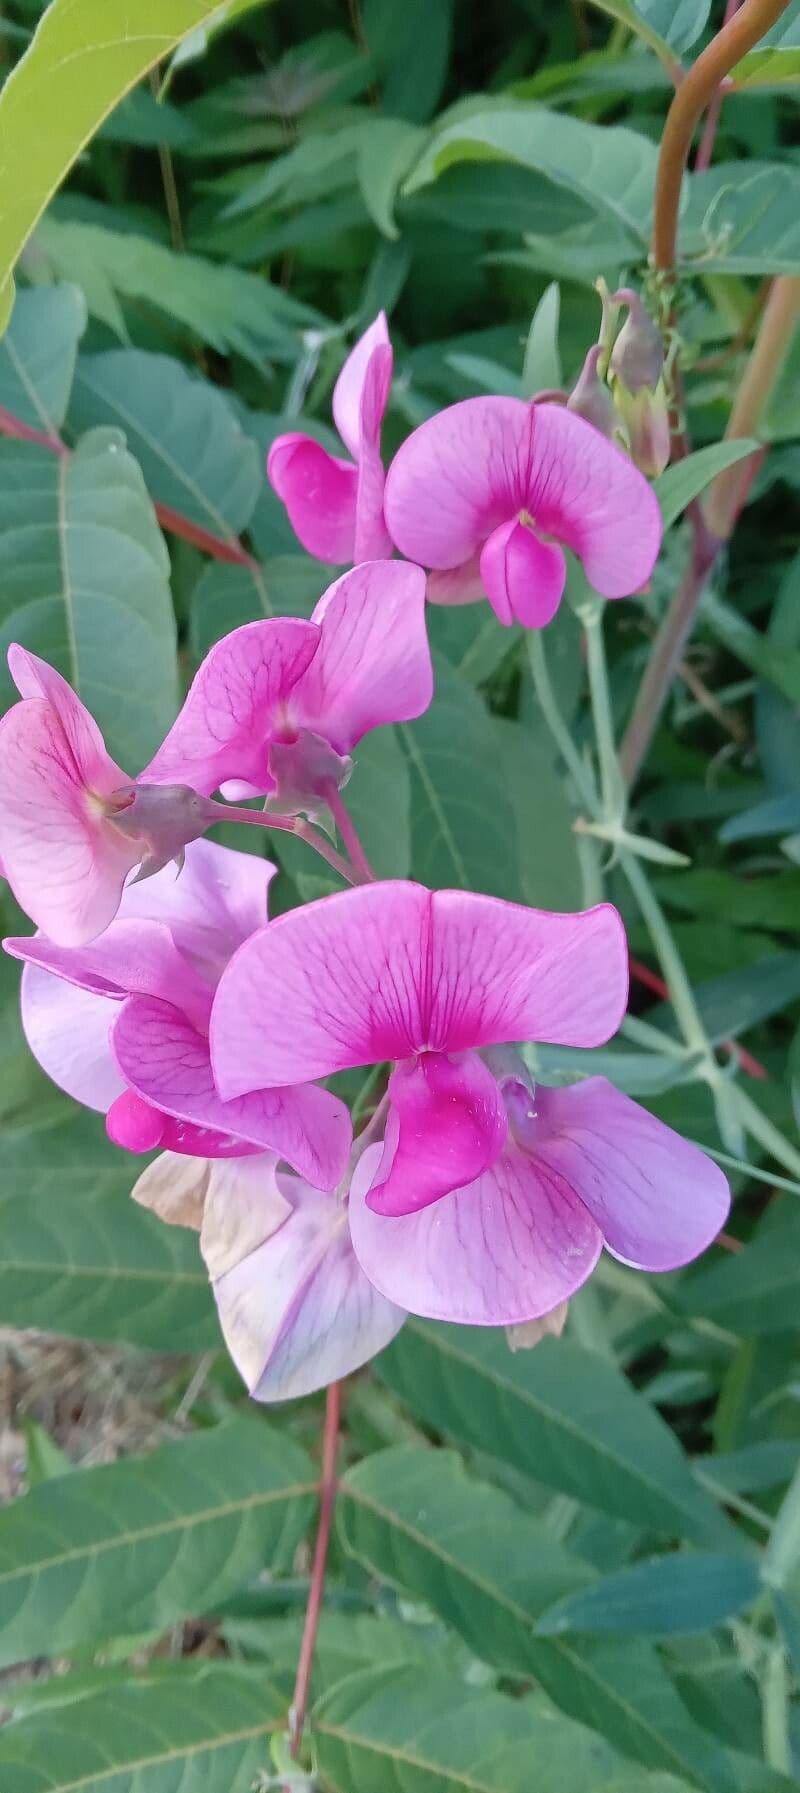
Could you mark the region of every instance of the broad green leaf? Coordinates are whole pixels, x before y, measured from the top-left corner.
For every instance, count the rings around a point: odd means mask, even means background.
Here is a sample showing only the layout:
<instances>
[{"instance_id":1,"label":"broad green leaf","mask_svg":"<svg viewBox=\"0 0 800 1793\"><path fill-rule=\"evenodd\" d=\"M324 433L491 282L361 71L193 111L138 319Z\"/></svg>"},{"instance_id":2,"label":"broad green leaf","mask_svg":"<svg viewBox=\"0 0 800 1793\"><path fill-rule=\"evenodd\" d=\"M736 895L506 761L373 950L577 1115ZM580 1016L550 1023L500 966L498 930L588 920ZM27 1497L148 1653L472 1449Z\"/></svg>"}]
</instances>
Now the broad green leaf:
<instances>
[{"instance_id":1,"label":"broad green leaf","mask_svg":"<svg viewBox=\"0 0 800 1793\"><path fill-rule=\"evenodd\" d=\"M779 1510L762 1562L762 1577L770 1587L784 1589L793 1584L800 1589L800 1468L795 1473Z\"/></svg>"},{"instance_id":2,"label":"broad green leaf","mask_svg":"<svg viewBox=\"0 0 800 1793\"><path fill-rule=\"evenodd\" d=\"M435 700L426 714L413 723L400 725L397 731L410 768L412 865L413 877L431 886L473 889L518 900L520 887L516 848L517 825L499 760L494 725L479 695L446 660L437 659Z\"/></svg>"},{"instance_id":3,"label":"broad green leaf","mask_svg":"<svg viewBox=\"0 0 800 1793\"><path fill-rule=\"evenodd\" d=\"M3 1252L0 1264L0 1324L36 1328L80 1337L116 1340L160 1351L200 1350L220 1342L207 1280L194 1235L183 1228L166 1226L128 1198L142 1163L109 1144L98 1116L74 1111L74 1118L53 1126L37 1109L36 1124L4 1130L0 1144L3 1195Z\"/></svg>"},{"instance_id":4,"label":"broad green leaf","mask_svg":"<svg viewBox=\"0 0 800 1793\"><path fill-rule=\"evenodd\" d=\"M313 1734L324 1784L333 1793L531 1793L533 1763L536 1793L585 1793L598 1773L609 1779L615 1757L601 1739L531 1700L515 1700L465 1684L448 1675L416 1667L393 1666L351 1674L318 1703L312 1715Z\"/></svg>"},{"instance_id":5,"label":"broad green leaf","mask_svg":"<svg viewBox=\"0 0 800 1793\"><path fill-rule=\"evenodd\" d=\"M385 1667L404 1664L433 1665L467 1681L474 1669L475 1658L456 1634L437 1622L423 1623L416 1612L407 1620L385 1613L350 1611L323 1611L316 1638L312 1692L315 1698L350 1673L380 1663ZM299 1611L285 1617L222 1617L221 1628L226 1640L252 1658L267 1661L275 1681L292 1684L302 1641L304 1613Z\"/></svg>"},{"instance_id":6,"label":"broad green leaf","mask_svg":"<svg viewBox=\"0 0 800 1793\"><path fill-rule=\"evenodd\" d=\"M727 844L800 829L800 791L789 791L784 794L765 799L751 808L746 808L723 824L719 834L720 840Z\"/></svg>"},{"instance_id":7,"label":"broad green leaf","mask_svg":"<svg viewBox=\"0 0 800 1793\"><path fill-rule=\"evenodd\" d=\"M614 1367L569 1342L545 1339L533 1352L511 1353L504 1336L456 1326L441 1326L411 1320L377 1363L378 1373L422 1421L591 1506L644 1527L707 1544L722 1524L713 1506L696 1489L688 1464L671 1432Z\"/></svg>"},{"instance_id":8,"label":"broad green leaf","mask_svg":"<svg viewBox=\"0 0 800 1793\"><path fill-rule=\"evenodd\" d=\"M800 1249L800 1214L794 1208L780 1218L780 1223L768 1228L749 1240L745 1250L723 1260L714 1260L684 1281L679 1292L679 1306L685 1312L712 1320L717 1324L746 1336L766 1334L794 1328L797 1318L797 1268Z\"/></svg>"},{"instance_id":9,"label":"broad green leaf","mask_svg":"<svg viewBox=\"0 0 800 1793\"><path fill-rule=\"evenodd\" d=\"M562 373L558 339L560 308L560 288L557 282L552 282L546 289L536 308L529 331L524 358L522 380L522 393L524 397L533 397L537 391L560 388L562 384Z\"/></svg>"},{"instance_id":10,"label":"broad green leaf","mask_svg":"<svg viewBox=\"0 0 800 1793\"><path fill-rule=\"evenodd\" d=\"M731 71L731 78L737 88L752 88L800 80L800 0L791 0L778 22Z\"/></svg>"},{"instance_id":11,"label":"broad green leaf","mask_svg":"<svg viewBox=\"0 0 800 1793\"><path fill-rule=\"evenodd\" d=\"M793 704L800 704L800 649L787 649L776 644L754 627L732 606L711 592L707 592L702 602L701 613L712 632L730 652L761 677L768 680Z\"/></svg>"},{"instance_id":12,"label":"broad green leaf","mask_svg":"<svg viewBox=\"0 0 800 1793\"><path fill-rule=\"evenodd\" d=\"M634 1564L563 1599L538 1620L537 1635L554 1636L572 1632L659 1637L703 1632L738 1614L758 1597L759 1579L757 1564L744 1557L691 1553L674 1553Z\"/></svg>"},{"instance_id":13,"label":"broad green leaf","mask_svg":"<svg viewBox=\"0 0 800 1793\"><path fill-rule=\"evenodd\" d=\"M425 122L430 118L439 102L447 71L451 47L454 0L439 0L435 7L426 0L408 0L399 8L393 0L364 0L361 14L366 49L374 58L379 71L382 104L385 111L416 122Z\"/></svg>"},{"instance_id":14,"label":"broad green leaf","mask_svg":"<svg viewBox=\"0 0 800 1793\"><path fill-rule=\"evenodd\" d=\"M120 300L143 301L196 337L223 352L235 351L261 367L265 356L292 364L300 353L299 330L322 321L319 315L254 273L189 254L179 254L150 238L97 225L47 216L36 233L36 251L54 275L81 285L91 312L125 341L127 332Z\"/></svg>"},{"instance_id":15,"label":"broad green leaf","mask_svg":"<svg viewBox=\"0 0 800 1793\"><path fill-rule=\"evenodd\" d=\"M138 457L152 499L181 512L193 522L232 544L253 513L263 473L256 443L246 436L221 390L193 375L178 360L137 350L116 350L80 359L70 410L70 426L79 433L96 425L115 425L124 431L129 448Z\"/></svg>"},{"instance_id":16,"label":"broad green leaf","mask_svg":"<svg viewBox=\"0 0 800 1793\"><path fill-rule=\"evenodd\" d=\"M500 625L489 606L477 603L457 606L429 605L427 611L428 636L435 655L443 655L470 684L479 685L490 678L507 655L513 651L513 643L509 641L509 632Z\"/></svg>"},{"instance_id":17,"label":"broad green leaf","mask_svg":"<svg viewBox=\"0 0 800 1793\"><path fill-rule=\"evenodd\" d=\"M469 1477L456 1453L402 1446L369 1456L343 1477L337 1518L347 1549L368 1569L400 1588L420 1595L447 1623L455 1626L475 1652L507 1671L525 1672L530 1666L529 1646L537 1618L554 1602L591 1581L590 1567L571 1555L544 1524L523 1512L500 1490Z\"/></svg>"},{"instance_id":18,"label":"broad green leaf","mask_svg":"<svg viewBox=\"0 0 800 1793\"><path fill-rule=\"evenodd\" d=\"M664 530L670 528L691 501L700 495L718 473L759 449L760 443L751 439L718 443L695 452L668 468L653 484L661 506Z\"/></svg>"},{"instance_id":19,"label":"broad green leaf","mask_svg":"<svg viewBox=\"0 0 800 1793\"><path fill-rule=\"evenodd\" d=\"M519 723L497 718L495 723L498 739L500 765L505 775L507 790L517 816L517 843L523 898L532 906L561 911L577 910L583 906L584 893L576 836L572 827L572 814L561 779L552 760L542 756L531 733Z\"/></svg>"},{"instance_id":20,"label":"broad green leaf","mask_svg":"<svg viewBox=\"0 0 800 1793\"><path fill-rule=\"evenodd\" d=\"M0 342L0 406L25 423L53 437L57 436L65 417L75 368L78 344L86 323L86 303L79 288L68 285L28 289L18 295L11 322Z\"/></svg>"},{"instance_id":21,"label":"broad green leaf","mask_svg":"<svg viewBox=\"0 0 800 1793\"><path fill-rule=\"evenodd\" d=\"M711 5L704 0L685 0L675 8L667 0L623 0L592 0L598 8L631 29L659 58L671 70L675 65L675 56L673 52L676 47L670 28L670 14L674 15L675 24L679 30L688 28L687 19L692 15L701 17L698 31L702 29L702 13L708 14Z\"/></svg>"},{"instance_id":22,"label":"broad green leaf","mask_svg":"<svg viewBox=\"0 0 800 1793\"><path fill-rule=\"evenodd\" d=\"M409 875L411 864L411 781L408 761L400 746L395 728L383 727L366 736L353 753L354 767L351 778L342 795L374 871L379 878L403 878Z\"/></svg>"},{"instance_id":23,"label":"broad green leaf","mask_svg":"<svg viewBox=\"0 0 800 1793\"><path fill-rule=\"evenodd\" d=\"M54 664L69 679L103 730L110 753L132 774L151 756L173 719L177 703L175 627L168 582L169 560L140 471L117 430L96 430L85 436L72 456L61 456L23 442L0 442L0 645L16 639ZM0 682L0 701L5 707L16 693L4 668Z\"/></svg>"},{"instance_id":24,"label":"broad green leaf","mask_svg":"<svg viewBox=\"0 0 800 1793\"><path fill-rule=\"evenodd\" d=\"M4 1665L47 1654L63 1654L78 1645L114 1635L123 1620L128 1633L162 1629L179 1619L209 1608L270 1564L287 1567L309 1520L315 1473L310 1460L294 1442L259 1419L247 1418L159 1447L146 1456L84 1470L44 1483L0 1513L0 1589L3 1617L0 1658Z\"/></svg>"},{"instance_id":25,"label":"broad green leaf","mask_svg":"<svg viewBox=\"0 0 800 1793\"><path fill-rule=\"evenodd\" d=\"M725 973L694 986L693 993L705 1030L712 1043L718 1044L779 1013L791 1002L800 997L800 953L775 952L737 971ZM671 1026L669 1005L658 1004L649 1017L655 1024Z\"/></svg>"},{"instance_id":26,"label":"broad green leaf","mask_svg":"<svg viewBox=\"0 0 800 1793\"><path fill-rule=\"evenodd\" d=\"M285 1702L257 1673L240 1666L209 1662L200 1669L176 1661L165 1674L154 1669L122 1686L108 1686L100 1693L4 1727L0 1733L0 1781L12 1793L171 1793L251 1793L260 1775L269 1772L269 1734L283 1730L286 1722Z\"/></svg>"},{"instance_id":27,"label":"broad green leaf","mask_svg":"<svg viewBox=\"0 0 800 1793\"><path fill-rule=\"evenodd\" d=\"M14 265L35 223L78 155L120 98L158 61L175 49L181 38L212 16L217 6L207 0L137 0L135 17L126 0L51 0L29 46L7 79L0 95L0 184L12 201L6 204L0 229L0 307L9 296Z\"/></svg>"},{"instance_id":28,"label":"broad green leaf","mask_svg":"<svg viewBox=\"0 0 800 1793\"><path fill-rule=\"evenodd\" d=\"M551 179L588 203L597 212L613 219L626 232L631 248L646 243L655 176L656 150L651 140L623 127L601 127L527 103L504 100L486 102L481 110L466 106L444 116L420 159L405 182L403 191L410 195L425 187L447 168L460 161L511 160Z\"/></svg>"},{"instance_id":29,"label":"broad green leaf","mask_svg":"<svg viewBox=\"0 0 800 1793\"><path fill-rule=\"evenodd\" d=\"M679 258L704 275L717 273L756 274L797 273L800 268L800 169L788 163L724 162L701 174L693 174L687 181L688 200L679 230Z\"/></svg>"},{"instance_id":30,"label":"broad green leaf","mask_svg":"<svg viewBox=\"0 0 800 1793\"><path fill-rule=\"evenodd\" d=\"M191 594L191 629L192 647L198 658L202 658L216 641L236 627L265 616L288 615L308 618L330 580L329 569L309 557L298 554L282 556L249 567L213 562L206 566Z\"/></svg>"},{"instance_id":31,"label":"broad green leaf","mask_svg":"<svg viewBox=\"0 0 800 1793\"><path fill-rule=\"evenodd\" d=\"M401 235L394 218L394 205L399 186L424 138L424 133L416 126L401 119L382 117L368 122L359 138L356 159L358 181L366 207L381 233L392 240Z\"/></svg>"}]
</instances>

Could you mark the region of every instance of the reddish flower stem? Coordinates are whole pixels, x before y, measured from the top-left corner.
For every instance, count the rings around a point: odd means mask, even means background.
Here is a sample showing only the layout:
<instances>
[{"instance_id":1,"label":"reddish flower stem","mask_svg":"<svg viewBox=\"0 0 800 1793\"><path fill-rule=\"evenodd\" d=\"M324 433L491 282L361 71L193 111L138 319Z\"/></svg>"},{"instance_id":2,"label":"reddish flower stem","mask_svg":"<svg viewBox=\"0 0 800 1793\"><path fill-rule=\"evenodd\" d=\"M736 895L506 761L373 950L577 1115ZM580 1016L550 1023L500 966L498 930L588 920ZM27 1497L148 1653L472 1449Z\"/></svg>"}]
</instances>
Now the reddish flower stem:
<instances>
[{"instance_id":1,"label":"reddish flower stem","mask_svg":"<svg viewBox=\"0 0 800 1793\"><path fill-rule=\"evenodd\" d=\"M720 82L710 102L701 140L697 152L694 165L695 172L701 172L709 167L711 160L724 97L724 85ZM723 20L725 26L738 10L742 0L727 0Z\"/></svg>"},{"instance_id":2,"label":"reddish flower stem","mask_svg":"<svg viewBox=\"0 0 800 1793\"><path fill-rule=\"evenodd\" d=\"M366 855L356 828L337 787L331 781L325 792L326 800L360 882L375 882L375 874Z\"/></svg>"},{"instance_id":3,"label":"reddish flower stem","mask_svg":"<svg viewBox=\"0 0 800 1793\"><path fill-rule=\"evenodd\" d=\"M227 539L215 535L168 505L153 500L157 518L165 530L189 542L217 560L241 565L256 571L258 563L237 538ZM0 435L41 446L62 457L70 456L71 451L61 437L38 429L18 418L0 406Z\"/></svg>"},{"instance_id":4,"label":"reddish flower stem","mask_svg":"<svg viewBox=\"0 0 800 1793\"><path fill-rule=\"evenodd\" d=\"M318 1627L323 1602L328 1553L337 1487L336 1475L341 1411L342 1384L334 1381L327 1389L323 1435L319 1518L315 1542L310 1585L289 1720L290 1741L289 1748L292 1758L298 1760L305 1726Z\"/></svg>"},{"instance_id":5,"label":"reddish flower stem","mask_svg":"<svg viewBox=\"0 0 800 1793\"><path fill-rule=\"evenodd\" d=\"M630 972L632 977L663 999L669 1000L669 989L660 976L643 963L630 956L629 961ZM752 1078L759 1080L768 1080L769 1074L765 1067L737 1041L728 1038L722 1042L725 1049L738 1055L742 1070Z\"/></svg>"}]
</instances>

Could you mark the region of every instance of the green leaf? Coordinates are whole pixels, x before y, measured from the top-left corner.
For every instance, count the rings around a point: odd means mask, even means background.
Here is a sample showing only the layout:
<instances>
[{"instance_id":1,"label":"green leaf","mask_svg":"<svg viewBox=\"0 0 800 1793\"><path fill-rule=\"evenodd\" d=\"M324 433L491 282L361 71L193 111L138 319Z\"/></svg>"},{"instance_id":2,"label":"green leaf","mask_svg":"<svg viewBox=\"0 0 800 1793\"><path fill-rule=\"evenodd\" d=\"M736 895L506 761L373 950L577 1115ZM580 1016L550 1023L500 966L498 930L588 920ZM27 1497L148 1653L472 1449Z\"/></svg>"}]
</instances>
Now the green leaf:
<instances>
[{"instance_id":1,"label":"green leaf","mask_svg":"<svg viewBox=\"0 0 800 1793\"><path fill-rule=\"evenodd\" d=\"M217 5L206 0L137 0L135 19L126 0L51 0L25 53L6 80L0 96L0 143L3 147L0 165L0 185L13 197L0 222L0 306L9 295L14 264L38 218L81 150L116 104L150 68L175 48L183 37L214 14Z\"/></svg>"},{"instance_id":2,"label":"green leaf","mask_svg":"<svg viewBox=\"0 0 800 1793\"><path fill-rule=\"evenodd\" d=\"M222 353L235 351L261 368L265 355L290 364L300 355L300 329L322 321L319 314L254 273L185 253L179 254L150 238L97 225L47 216L36 233L36 251L52 274L82 286L91 312L125 341L128 337L120 299L147 303L169 320Z\"/></svg>"},{"instance_id":3,"label":"green leaf","mask_svg":"<svg viewBox=\"0 0 800 1793\"><path fill-rule=\"evenodd\" d=\"M378 1373L422 1421L476 1449L492 1454L533 1478L615 1516L660 1532L708 1543L722 1523L713 1506L695 1487L688 1464L671 1432L614 1367L569 1342L545 1339L533 1352L511 1354L504 1336L452 1325L441 1327L413 1320L377 1362Z\"/></svg>"},{"instance_id":4,"label":"green leaf","mask_svg":"<svg viewBox=\"0 0 800 1793\"><path fill-rule=\"evenodd\" d=\"M44 1483L0 1513L0 1588L4 1618L0 1641L0 1660L4 1665L42 1655L63 1654L78 1645L114 1635L122 1616L127 1632L161 1630L179 1619L209 1609L268 1565L287 1566L309 1520L315 1480L314 1466L295 1442L258 1419L246 1418L161 1446L145 1456L85 1470Z\"/></svg>"},{"instance_id":5,"label":"green leaf","mask_svg":"<svg viewBox=\"0 0 800 1793\"><path fill-rule=\"evenodd\" d=\"M45 1429L34 1420L24 1417L22 1422L26 1451L26 1483L29 1491L45 1482L68 1473L75 1467L71 1460Z\"/></svg>"},{"instance_id":6,"label":"green leaf","mask_svg":"<svg viewBox=\"0 0 800 1793\"><path fill-rule=\"evenodd\" d=\"M383 727L366 736L353 752L354 768L350 781L343 791L344 800L357 829L371 865L379 878L406 878L411 869L411 782L408 762L393 727Z\"/></svg>"},{"instance_id":7,"label":"green leaf","mask_svg":"<svg viewBox=\"0 0 800 1793\"><path fill-rule=\"evenodd\" d=\"M64 1123L52 1126L37 1108L37 1124L3 1132L0 1159L4 1200L1 1207L4 1235L0 1279L0 1321L6 1326L33 1327L78 1337L125 1341L136 1346L165 1351L200 1350L219 1343L219 1335L206 1275L194 1235L183 1228L166 1226L128 1198L142 1163L110 1144L97 1116L77 1112Z\"/></svg>"},{"instance_id":8,"label":"green leaf","mask_svg":"<svg viewBox=\"0 0 800 1793\"><path fill-rule=\"evenodd\" d=\"M405 194L416 193L457 161L511 160L546 176L586 201L596 213L610 218L622 226L630 245L640 249L647 239L656 167L656 147L649 139L623 127L597 126L529 103L506 100L465 105L444 116L404 186Z\"/></svg>"},{"instance_id":9,"label":"green leaf","mask_svg":"<svg viewBox=\"0 0 800 1793\"><path fill-rule=\"evenodd\" d=\"M330 579L330 570L306 555L279 556L251 567L212 562L205 567L192 592L191 605L191 627L192 647L198 658L203 657L215 643L231 630L247 622L267 616L288 615L308 618Z\"/></svg>"},{"instance_id":10,"label":"green leaf","mask_svg":"<svg viewBox=\"0 0 800 1793\"><path fill-rule=\"evenodd\" d=\"M731 78L737 88L754 88L800 80L800 0L792 0L777 23L731 71Z\"/></svg>"},{"instance_id":11,"label":"green leaf","mask_svg":"<svg viewBox=\"0 0 800 1793\"><path fill-rule=\"evenodd\" d=\"M111 755L132 772L152 755L174 717L177 701L175 627L168 581L168 557L139 468L118 432L100 429L83 438L74 455L61 457L23 442L0 442L0 638L4 646L15 638L51 662L70 680L102 729ZM17 695L4 668L0 682L0 700L4 707Z\"/></svg>"},{"instance_id":12,"label":"green leaf","mask_svg":"<svg viewBox=\"0 0 800 1793\"><path fill-rule=\"evenodd\" d=\"M352 1674L320 1700L312 1715L313 1734L324 1783L334 1793L531 1793L531 1771L534 1763L536 1793L586 1793L598 1773L608 1779L615 1759L606 1744L579 1726L528 1699L516 1701L425 1668L394 1666Z\"/></svg>"},{"instance_id":13,"label":"green leaf","mask_svg":"<svg viewBox=\"0 0 800 1793\"><path fill-rule=\"evenodd\" d=\"M746 1336L767 1334L794 1328L797 1317L797 1267L800 1250L800 1213L791 1209L778 1223L751 1238L742 1252L711 1263L684 1281L677 1297L682 1312L713 1320L716 1324Z\"/></svg>"},{"instance_id":14,"label":"green leaf","mask_svg":"<svg viewBox=\"0 0 800 1793\"><path fill-rule=\"evenodd\" d=\"M718 473L750 454L759 450L760 444L753 438L733 441L724 441L694 452L665 470L654 482L654 489L661 505L664 530L669 529L691 501L700 495Z\"/></svg>"},{"instance_id":15,"label":"green leaf","mask_svg":"<svg viewBox=\"0 0 800 1793\"><path fill-rule=\"evenodd\" d=\"M257 444L246 436L222 391L190 373L178 360L138 350L113 351L80 359L70 410L70 426L79 433L96 425L114 425L123 430L131 452L137 456L153 500L174 509L227 542L233 543L252 515L263 475Z\"/></svg>"},{"instance_id":16,"label":"green leaf","mask_svg":"<svg viewBox=\"0 0 800 1793\"><path fill-rule=\"evenodd\" d=\"M55 438L65 418L75 367L78 343L86 325L86 304L80 289L74 286L62 285L49 288L28 289L18 295L11 322L0 342L0 405L21 421Z\"/></svg>"},{"instance_id":17,"label":"green leaf","mask_svg":"<svg viewBox=\"0 0 800 1793\"><path fill-rule=\"evenodd\" d=\"M789 791L783 794L772 797L742 811L723 824L719 832L720 841L727 844L800 829L800 791Z\"/></svg>"},{"instance_id":18,"label":"green leaf","mask_svg":"<svg viewBox=\"0 0 800 1793\"><path fill-rule=\"evenodd\" d=\"M800 650L787 648L774 642L754 628L734 607L708 591L702 601L701 614L713 633L727 649L753 671L770 682L793 704L800 705Z\"/></svg>"},{"instance_id":19,"label":"green leaf","mask_svg":"<svg viewBox=\"0 0 800 1793\"><path fill-rule=\"evenodd\" d=\"M665 26L669 29L668 22L660 16L666 11L673 11L679 15L685 12L685 7L680 4L677 8L666 8L657 0L648 6L647 0L637 5L633 0L592 0L598 8L635 32L637 36L653 50L661 62L671 70L675 64L675 59L666 36L662 35ZM662 30L656 28L657 19Z\"/></svg>"},{"instance_id":20,"label":"green leaf","mask_svg":"<svg viewBox=\"0 0 800 1793\"><path fill-rule=\"evenodd\" d=\"M688 200L679 229L679 258L703 275L711 273L763 274L796 273L800 270L800 169L786 163L724 162L701 174L693 174L688 181Z\"/></svg>"},{"instance_id":21,"label":"green leaf","mask_svg":"<svg viewBox=\"0 0 800 1793\"><path fill-rule=\"evenodd\" d=\"M494 724L478 694L447 661L439 659L436 665L435 701L427 713L414 723L399 725L398 732L410 769L412 866L414 878L431 886L473 889L518 900L521 891L516 851L517 824L499 762Z\"/></svg>"},{"instance_id":22,"label":"green leaf","mask_svg":"<svg viewBox=\"0 0 800 1793\"><path fill-rule=\"evenodd\" d=\"M561 388L562 372L558 340L560 309L560 288L558 282L552 282L546 289L535 310L528 336L524 358L522 380L522 396L530 398L538 391Z\"/></svg>"},{"instance_id":23,"label":"green leaf","mask_svg":"<svg viewBox=\"0 0 800 1793\"><path fill-rule=\"evenodd\" d=\"M517 820L517 847L524 900L532 906L561 911L581 909L584 899L583 884L576 836L572 827L572 815L562 782L553 762L541 754L531 733L518 722L497 718L494 722L498 737L500 763Z\"/></svg>"},{"instance_id":24,"label":"green leaf","mask_svg":"<svg viewBox=\"0 0 800 1793\"><path fill-rule=\"evenodd\" d=\"M244 1667L207 1663L200 1669L176 1661L164 1674L150 1670L147 1675L6 1727L0 1733L0 1776L12 1793L120 1793L207 1793L216 1788L225 1793L250 1793L269 1764L268 1736L285 1726L285 1702L259 1675Z\"/></svg>"},{"instance_id":25,"label":"green leaf","mask_svg":"<svg viewBox=\"0 0 800 1793\"><path fill-rule=\"evenodd\" d=\"M757 1565L744 1557L695 1553L674 1553L634 1564L565 1598L538 1620L537 1635L554 1636L569 1632L659 1637L699 1633L722 1623L753 1603L760 1591Z\"/></svg>"},{"instance_id":26,"label":"green leaf","mask_svg":"<svg viewBox=\"0 0 800 1793\"><path fill-rule=\"evenodd\" d=\"M381 233L390 239L396 239L401 235L394 218L394 205L398 189L425 135L418 127L403 120L385 117L369 121L359 137L356 155L357 177L366 207Z\"/></svg>"}]
</instances>

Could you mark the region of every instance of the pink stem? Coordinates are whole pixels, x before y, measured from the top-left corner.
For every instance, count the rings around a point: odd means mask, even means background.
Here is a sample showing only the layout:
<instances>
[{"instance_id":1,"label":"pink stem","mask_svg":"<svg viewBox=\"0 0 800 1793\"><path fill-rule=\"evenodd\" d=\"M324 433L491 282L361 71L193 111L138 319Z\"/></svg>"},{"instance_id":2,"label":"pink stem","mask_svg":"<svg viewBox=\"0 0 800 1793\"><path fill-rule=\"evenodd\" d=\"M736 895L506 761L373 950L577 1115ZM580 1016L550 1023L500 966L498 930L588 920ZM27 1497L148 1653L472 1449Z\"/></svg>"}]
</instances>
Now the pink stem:
<instances>
[{"instance_id":1,"label":"pink stem","mask_svg":"<svg viewBox=\"0 0 800 1793\"><path fill-rule=\"evenodd\" d=\"M298 818L275 815L261 811L251 811L241 807L209 800L209 811L213 812L211 818L213 822L236 822L241 824L284 831L305 842L321 857L350 885L360 881L354 875L354 869L323 837L307 823Z\"/></svg>"},{"instance_id":2,"label":"pink stem","mask_svg":"<svg viewBox=\"0 0 800 1793\"><path fill-rule=\"evenodd\" d=\"M336 1473L341 1410L342 1384L333 1381L327 1389L323 1435L319 1518L314 1550L310 1585L289 1720L290 1736L290 1753L293 1759L298 1760L305 1725L317 1634L323 1599L330 1537L336 1496Z\"/></svg>"},{"instance_id":3,"label":"pink stem","mask_svg":"<svg viewBox=\"0 0 800 1793\"><path fill-rule=\"evenodd\" d=\"M358 874L358 882L375 882L375 874L369 862L352 819L337 787L330 781L325 792L325 797L348 853L353 867Z\"/></svg>"},{"instance_id":4,"label":"pink stem","mask_svg":"<svg viewBox=\"0 0 800 1793\"><path fill-rule=\"evenodd\" d=\"M708 168L711 162L715 140L721 112L725 89L720 82L710 102L701 138L694 162L694 172L701 172ZM723 21L723 25L727 24L739 8L742 0L727 0Z\"/></svg>"}]
</instances>

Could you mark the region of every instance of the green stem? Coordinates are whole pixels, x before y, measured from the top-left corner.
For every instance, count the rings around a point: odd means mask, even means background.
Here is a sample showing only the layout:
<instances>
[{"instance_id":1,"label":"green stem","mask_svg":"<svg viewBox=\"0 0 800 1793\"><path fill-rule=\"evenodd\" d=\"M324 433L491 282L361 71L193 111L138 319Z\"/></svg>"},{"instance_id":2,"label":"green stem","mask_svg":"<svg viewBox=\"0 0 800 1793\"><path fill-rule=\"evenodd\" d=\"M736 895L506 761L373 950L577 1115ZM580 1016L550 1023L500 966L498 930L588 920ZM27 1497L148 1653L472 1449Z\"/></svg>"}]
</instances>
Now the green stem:
<instances>
[{"instance_id":1,"label":"green stem","mask_svg":"<svg viewBox=\"0 0 800 1793\"><path fill-rule=\"evenodd\" d=\"M791 1774L792 1760L789 1726L790 1683L785 1651L777 1642L767 1655L760 1679L762 1711L762 1731L766 1761L772 1769L787 1776Z\"/></svg>"},{"instance_id":2,"label":"green stem","mask_svg":"<svg viewBox=\"0 0 800 1793\"><path fill-rule=\"evenodd\" d=\"M597 815L597 799L590 776L573 741L569 730L562 717L549 674L541 631L531 631L528 640L529 661L535 689L543 715L555 744L569 770L580 797L590 814Z\"/></svg>"},{"instance_id":3,"label":"green stem","mask_svg":"<svg viewBox=\"0 0 800 1793\"><path fill-rule=\"evenodd\" d=\"M602 798L606 821L615 826L622 826L625 806L624 786L620 774L616 750L607 667L603 638L603 607L599 603L583 618L587 652L587 660L592 708L600 772Z\"/></svg>"}]
</instances>

